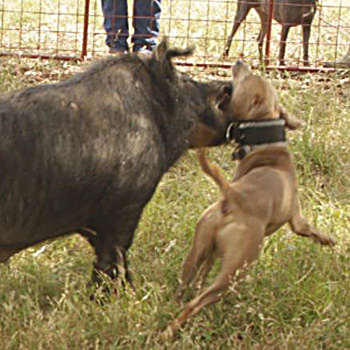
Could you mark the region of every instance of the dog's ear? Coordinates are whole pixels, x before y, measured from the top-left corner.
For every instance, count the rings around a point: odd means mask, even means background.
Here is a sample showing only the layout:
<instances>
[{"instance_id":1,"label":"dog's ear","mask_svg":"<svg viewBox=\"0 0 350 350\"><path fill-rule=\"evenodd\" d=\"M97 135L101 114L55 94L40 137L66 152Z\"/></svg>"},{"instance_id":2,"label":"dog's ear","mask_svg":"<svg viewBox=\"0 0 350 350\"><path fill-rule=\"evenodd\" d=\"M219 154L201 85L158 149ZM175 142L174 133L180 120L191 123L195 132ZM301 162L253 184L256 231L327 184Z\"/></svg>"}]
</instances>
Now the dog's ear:
<instances>
[{"instance_id":1,"label":"dog's ear","mask_svg":"<svg viewBox=\"0 0 350 350\"><path fill-rule=\"evenodd\" d=\"M228 85L224 85L220 90L216 98L215 105L216 103L217 108L224 112L227 112L231 106L231 101L233 89L232 84L226 84Z\"/></svg>"},{"instance_id":2,"label":"dog's ear","mask_svg":"<svg viewBox=\"0 0 350 350\"><path fill-rule=\"evenodd\" d=\"M294 130L299 129L302 125L303 124L301 120L300 120L294 116L290 115L281 107L280 108L280 118L285 120L286 124L286 127L290 129L290 130Z\"/></svg>"},{"instance_id":3,"label":"dog's ear","mask_svg":"<svg viewBox=\"0 0 350 350\"><path fill-rule=\"evenodd\" d=\"M252 98L252 102L248 111L247 116L248 119L255 120L267 118L271 117L271 108L269 102L266 98L266 96L264 96L259 93L258 93Z\"/></svg>"}]
</instances>

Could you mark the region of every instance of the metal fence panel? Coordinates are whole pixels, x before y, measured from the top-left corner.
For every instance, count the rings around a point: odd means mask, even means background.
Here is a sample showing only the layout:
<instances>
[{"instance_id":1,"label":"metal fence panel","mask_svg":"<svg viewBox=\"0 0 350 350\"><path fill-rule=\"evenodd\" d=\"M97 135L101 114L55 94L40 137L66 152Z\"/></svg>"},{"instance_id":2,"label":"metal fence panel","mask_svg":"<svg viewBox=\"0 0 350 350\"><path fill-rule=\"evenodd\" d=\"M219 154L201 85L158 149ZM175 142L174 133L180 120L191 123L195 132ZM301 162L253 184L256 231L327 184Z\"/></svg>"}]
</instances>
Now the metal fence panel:
<instances>
[{"instance_id":1,"label":"metal fence panel","mask_svg":"<svg viewBox=\"0 0 350 350\"><path fill-rule=\"evenodd\" d=\"M0 55L17 55L21 56L69 59L82 59L105 55L108 51L104 43L105 37L101 7L101 0L0 0ZM259 61L257 39L260 28L260 19L255 9L251 10L234 37L228 57L223 56L226 40L231 30L238 2L254 2L258 0L162 0L161 36L168 36L171 44L180 47L196 45L195 55L188 60L186 64L208 64L229 65L238 58L243 58L252 64L257 65ZM316 14L313 20L309 45L310 67L314 70L324 66L326 61L330 67L348 52L350 40L350 0L319 0ZM288 68L303 69L302 29L300 25L290 29L285 57ZM269 46L266 51L269 57L269 66L274 67L278 65L281 25L273 20L271 26ZM129 1L130 27L132 31L132 1ZM260 0L262 2L277 1L291 2L296 0Z\"/></svg>"}]
</instances>

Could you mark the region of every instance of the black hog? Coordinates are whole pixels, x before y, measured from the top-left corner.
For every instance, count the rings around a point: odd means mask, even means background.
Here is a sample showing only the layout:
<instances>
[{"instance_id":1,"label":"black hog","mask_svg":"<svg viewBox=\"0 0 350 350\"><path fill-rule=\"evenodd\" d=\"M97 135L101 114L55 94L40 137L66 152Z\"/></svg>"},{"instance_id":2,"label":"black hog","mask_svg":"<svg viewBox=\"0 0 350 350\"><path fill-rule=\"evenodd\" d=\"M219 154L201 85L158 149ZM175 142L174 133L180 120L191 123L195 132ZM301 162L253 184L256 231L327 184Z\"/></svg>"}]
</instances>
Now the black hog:
<instances>
[{"instance_id":1,"label":"black hog","mask_svg":"<svg viewBox=\"0 0 350 350\"><path fill-rule=\"evenodd\" d=\"M0 99L0 162L1 166L0 203L0 262L4 262L16 252L45 240L77 232L88 238L96 253L94 278L97 271L105 273L112 279L118 276L118 264L126 269L126 277L131 283L126 264L126 252L132 243L134 234L144 207L151 198L162 176L188 148L218 145L224 142L229 119L217 106L223 95L230 93L230 87L226 88L224 83L199 83L176 71L170 60L174 57L191 54L192 50L170 50L164 40L151 57L132 55L108 58L94 65L85 72L66 81L50 85L42 85L7 94Z\"/></svg>"}]
</instances>

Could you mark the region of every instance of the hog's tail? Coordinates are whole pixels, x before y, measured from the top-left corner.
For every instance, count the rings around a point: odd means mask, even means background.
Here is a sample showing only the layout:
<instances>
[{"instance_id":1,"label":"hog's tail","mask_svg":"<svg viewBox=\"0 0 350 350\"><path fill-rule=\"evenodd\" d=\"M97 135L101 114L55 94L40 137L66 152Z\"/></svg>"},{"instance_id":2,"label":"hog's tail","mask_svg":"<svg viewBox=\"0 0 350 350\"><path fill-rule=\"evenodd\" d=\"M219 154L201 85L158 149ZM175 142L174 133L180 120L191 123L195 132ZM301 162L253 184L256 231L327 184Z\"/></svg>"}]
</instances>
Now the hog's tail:
<instances>
[{"instance_id":1,"label":"hog's tail","mask_svg":"<svg viewBox=\"0 0 350 350\"><path fill-rule=\"evenodd\" d=\"M232 190L229 183L226 179L221 172L219 167L216 165L209 162L206 156L206 150L203 148L199 148L197 151L198 158L202 169L207 175L211 177L218 186L220 189L223 195L227 198L229 193L233 191Z\"/></svg>"}]
</instances>

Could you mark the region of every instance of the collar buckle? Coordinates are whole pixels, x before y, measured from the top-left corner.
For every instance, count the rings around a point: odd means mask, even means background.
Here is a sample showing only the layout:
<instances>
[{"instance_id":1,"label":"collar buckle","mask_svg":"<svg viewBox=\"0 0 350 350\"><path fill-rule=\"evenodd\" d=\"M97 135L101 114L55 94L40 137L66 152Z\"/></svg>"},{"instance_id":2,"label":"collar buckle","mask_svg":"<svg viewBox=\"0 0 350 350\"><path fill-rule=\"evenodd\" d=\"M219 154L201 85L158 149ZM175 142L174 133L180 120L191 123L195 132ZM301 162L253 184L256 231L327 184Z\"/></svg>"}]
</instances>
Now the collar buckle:
<instances>
[{"instance_id":1,"label":"collar buckle","mask_svg":"<svg viewBox=\"0 0 350 350\"><path fill-rule=\"evenodd\" d=\"M232 154L232 159L235 160L241 160L251 151L251 147L247 146L238 147L240 146L238 146L234 151Z\"/></svg>"}]
</instances>

